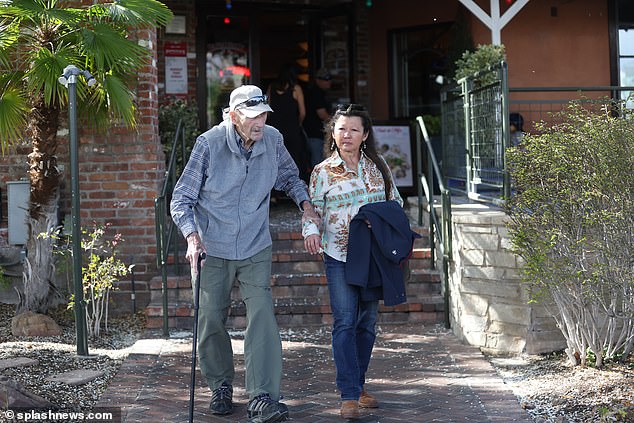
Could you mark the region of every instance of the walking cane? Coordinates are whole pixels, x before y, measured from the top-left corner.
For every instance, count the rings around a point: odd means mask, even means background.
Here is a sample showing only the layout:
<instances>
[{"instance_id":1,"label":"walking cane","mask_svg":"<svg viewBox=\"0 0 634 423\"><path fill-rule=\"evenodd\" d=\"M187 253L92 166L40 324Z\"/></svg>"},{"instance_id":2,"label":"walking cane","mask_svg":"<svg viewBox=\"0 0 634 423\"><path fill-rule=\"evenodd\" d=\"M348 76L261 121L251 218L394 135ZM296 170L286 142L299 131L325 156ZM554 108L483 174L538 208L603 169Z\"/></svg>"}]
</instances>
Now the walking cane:
<instances>
[{"instance_id":1,"label":"walking cane","mask_svg":"<svg viewBox=\"0 0 634 423\"><path fill-rule=\"evenodd\" d=\"M194 401L195 383L196 361L197 340L198 318L199 304L201 263L206 257L206 253L201 252L198 257L196 268L197 271L195 283L193 304L194 304L193 340L192 349L191 374L190 390L189 413L189 423L193 423Z\"/></svg>"}]
</instances>

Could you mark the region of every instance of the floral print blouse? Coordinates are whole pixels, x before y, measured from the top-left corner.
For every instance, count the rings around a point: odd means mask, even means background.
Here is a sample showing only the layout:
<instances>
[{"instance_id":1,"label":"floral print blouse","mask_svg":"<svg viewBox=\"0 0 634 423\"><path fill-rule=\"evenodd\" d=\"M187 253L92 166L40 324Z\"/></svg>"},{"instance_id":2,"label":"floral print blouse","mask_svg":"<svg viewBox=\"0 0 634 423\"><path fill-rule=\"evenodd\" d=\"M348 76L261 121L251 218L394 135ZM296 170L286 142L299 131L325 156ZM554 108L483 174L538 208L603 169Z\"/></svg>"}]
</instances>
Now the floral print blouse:
<instances>
[{"instance_id":1,"label":"floral print blouse","mask_svg":"<svg viewBox=\"0 0 634 423\"><path fill-rule=\"evenodd\" d=\"M350 222L364 204L386 201L383 178L376 164L362 152L357 169L349 169L336 150L330 157L315 166L311 175L309 186L309 191L312 203L316 211L322 217L322 228L318 228L316 224L309 220L303 220L302 232L304 237L315 234L321 234L322 247L325 253L337 260L346 262L348 238ZM395 185L392 184L391 196L390 200L396 200L402 207L403 201Z\"/></svg>"}]
</instances>

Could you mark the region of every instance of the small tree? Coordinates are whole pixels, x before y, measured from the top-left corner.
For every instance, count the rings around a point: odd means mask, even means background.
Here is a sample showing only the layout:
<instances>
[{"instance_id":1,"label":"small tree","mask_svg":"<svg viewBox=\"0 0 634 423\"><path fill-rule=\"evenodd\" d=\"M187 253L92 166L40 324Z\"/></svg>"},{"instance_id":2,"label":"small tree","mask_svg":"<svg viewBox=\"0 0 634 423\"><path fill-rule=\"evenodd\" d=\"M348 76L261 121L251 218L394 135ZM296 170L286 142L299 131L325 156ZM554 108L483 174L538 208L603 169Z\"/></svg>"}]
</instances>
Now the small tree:
<instances>
[{"instance_id":1,"label":"small tree","mask_svg":"<svg viewBox=\"0 0 634 423\"><path fill-rule=\"evenodd\" d=\"M537 125L537 132L524 138L521 149L511 148L507 155L517 192L506 204L511 221L509 225L514 251L525 260L522 277L531 287L533 300L548 299L556 306L553 315L567 342L567 353L572 363L586 365L589 351L596 355L596 366L601 367L605 358L628 357L634 343L634 180L631 173L634 168L634 124L632 112L607 100L602 105L594 105L578 101L569 103L568 108L555 116L556 123L549 126L543 123Z\"/></svg>"},{"instance_id":2,"label":"small tree","mask_svg":"<svg viewBox=\"0 0 634 423\"><path fill-rule=\"evenodd\" d=\"M110 225L103 226L93 223L92 231L82 230L83 239L80 244L85 255L83 262L87 264L82 269L82 281L84 297L86 304L86 319L88 335L94 337L100 337L101 325L103 320L105 332L108 332L108 316L110 292L115 289L120 277L127 275L130 270L117 256L117 245L123 241L120 233L116 233L111 238L107 238L107 230ZM74 293L68 305L69 309L74 307ZM63 255L67 257L72 254L72 248Z\"/></svg>"}]
</instances>

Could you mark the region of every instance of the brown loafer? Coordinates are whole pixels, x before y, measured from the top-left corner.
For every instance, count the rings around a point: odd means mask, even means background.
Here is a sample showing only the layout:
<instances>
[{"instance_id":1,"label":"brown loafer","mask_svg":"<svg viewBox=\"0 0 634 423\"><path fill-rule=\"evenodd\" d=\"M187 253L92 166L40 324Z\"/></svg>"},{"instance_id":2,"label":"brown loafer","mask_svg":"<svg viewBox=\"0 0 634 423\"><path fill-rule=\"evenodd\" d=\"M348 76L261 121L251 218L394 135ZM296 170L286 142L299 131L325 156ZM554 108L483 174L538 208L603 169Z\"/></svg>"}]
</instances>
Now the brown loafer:
<instances>
[{"instance_id":1,"label":"brown loafer","mask_svg":"<svg viewBox=\"0 0 634 423\"><path fill-rule=\"evenodd\" d=\"M355 419L359 417L359 402L354 400L343 400L341 406L341 414L342 418L347 419Z\"/></svg>"},{"instance_id":2,"label":"brown loafer","mask_svg":"<svg viewBox=\"0 0 634 423\"><path fill-rule=\"evenodd\" d=\"M378 408L379 406L378 402L373 396L369 394L364 390L361 394L358 403L359 407L366 408Z\"/></svg>"}]
</instances>

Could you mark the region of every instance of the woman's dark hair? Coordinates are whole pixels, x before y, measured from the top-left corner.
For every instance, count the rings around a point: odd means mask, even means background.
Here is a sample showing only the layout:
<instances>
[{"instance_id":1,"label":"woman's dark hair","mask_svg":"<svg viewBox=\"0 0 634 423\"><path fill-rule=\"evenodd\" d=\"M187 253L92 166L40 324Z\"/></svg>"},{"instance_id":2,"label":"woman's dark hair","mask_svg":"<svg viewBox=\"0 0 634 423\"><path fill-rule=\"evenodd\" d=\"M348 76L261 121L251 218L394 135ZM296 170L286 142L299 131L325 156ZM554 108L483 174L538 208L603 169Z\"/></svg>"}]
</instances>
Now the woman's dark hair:
<instances>
[{"instance_id":1,"label":"woman's dark hair","mask_svg":"<svg viewBox=\"0 0 634 423\"><path fill-rule=\"evenodd\" d=\"M297 72L294 66L288 64L281 67L275 80L273 81L272 86L275 90L282 91L286 90L288 87L293 88L297 83Z\"/></svg>"},{"instance_id":2,"label":"woman's dark hair","mask_svg":"<svg viewBox=\"0 0 634 423\"><path fill-rule=\"evenodd\" d=\"M386 200L389 200L391 196L392 184L391 174L384 159L380 157L377 150L373 130L372 121L369 114L363 105L356 104L350 104L346 105L338 105L333 115L328 123L325 138L325 143L329 148L331 152L338 149L333 134L335 125L340 116L351 117L357 117L361 118L364 131L368 136L361 147L364 153L375 163L383 177L385 188Z\"/></svg>"}]
</instances>

